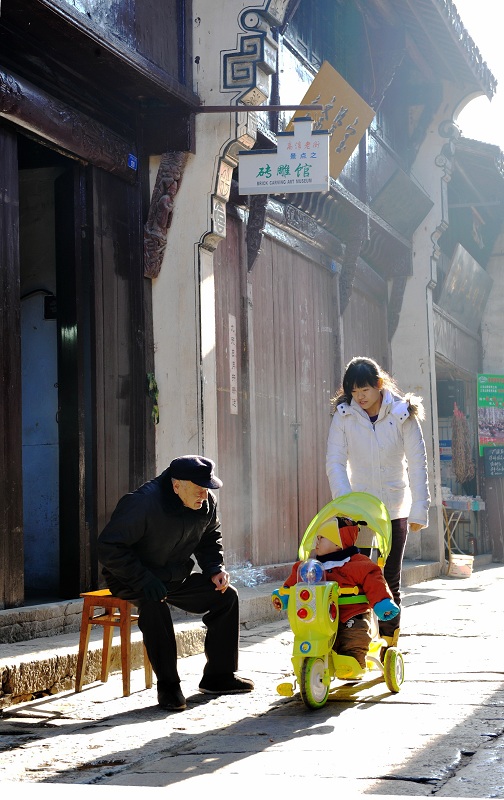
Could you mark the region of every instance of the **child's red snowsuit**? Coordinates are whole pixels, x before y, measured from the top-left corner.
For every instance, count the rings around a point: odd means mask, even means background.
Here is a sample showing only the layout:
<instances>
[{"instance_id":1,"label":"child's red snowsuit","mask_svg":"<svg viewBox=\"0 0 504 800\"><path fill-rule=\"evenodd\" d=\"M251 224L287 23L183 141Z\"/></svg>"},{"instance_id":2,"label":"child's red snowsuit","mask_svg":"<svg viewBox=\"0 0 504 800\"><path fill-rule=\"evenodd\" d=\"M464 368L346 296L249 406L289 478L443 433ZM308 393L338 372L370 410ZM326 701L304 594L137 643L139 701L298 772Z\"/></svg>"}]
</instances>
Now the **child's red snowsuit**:
<instances>
[{"instance_id":1,"label":"child's red snowsuit","mask_svg":"<svg viewBox=\"0 0 504 800\"><path fill-rule=\"evenodd\" d=\"M349 560L344 564L326 569L326 577L328 581L335 581L343 588L358 586L361 593L365 594L369 600L368 604L362 603L343 605L339 606L340 621L344 623L352 617L361 614L380 601L386 598L393 599L380 567L369 558L358 553L351 556ZM293 566L291 573L284 583L284 587L290 587L297 583L297 573L300 561L297 561Z\"/></svg>"},{"instance_id":2,"label":"child's red snowsuit","mask_svg":"<svg viewBox=\"0 0 504 800\"><path fill-rule=\"evenodd\" d=\"M352 656L356 658L362 668L366 668L366 657L372 637L370 608L386 598L393 599L380 567L368 557L354 551L359 529L356 525L344 525L344 520L339 520L341 539L344 549L323 557L327 581L335 581L343 588L358 586L359 594L364 593L369 602L345 604L339 606L339 622L337 635L333 648L338 654ZM293 566L291 573L284 583L284 587L290 587L297 583L298 568L301 562L297 561Z\"/></svg>"}]
</instances>

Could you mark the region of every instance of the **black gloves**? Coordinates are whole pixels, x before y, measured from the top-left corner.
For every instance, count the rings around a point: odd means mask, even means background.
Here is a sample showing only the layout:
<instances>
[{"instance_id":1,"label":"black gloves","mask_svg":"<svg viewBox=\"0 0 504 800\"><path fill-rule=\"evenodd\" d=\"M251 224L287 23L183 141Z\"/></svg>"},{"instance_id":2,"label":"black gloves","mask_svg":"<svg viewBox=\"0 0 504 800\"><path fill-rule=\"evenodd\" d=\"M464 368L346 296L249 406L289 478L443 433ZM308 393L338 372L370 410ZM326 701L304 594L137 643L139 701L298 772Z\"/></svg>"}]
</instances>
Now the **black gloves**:
<instances>
[{"instance_id":1,"label":"black gloves","mask_svg":"<svg viewBox=\"0 0 504 800\"><path fill-rule=\"evenodd\" d=\"M148 601L161 601L167 596L167 590L165 584L157 577L153 576L145 585L143 588L143 594Z\"/></svg>"}]
</instances>

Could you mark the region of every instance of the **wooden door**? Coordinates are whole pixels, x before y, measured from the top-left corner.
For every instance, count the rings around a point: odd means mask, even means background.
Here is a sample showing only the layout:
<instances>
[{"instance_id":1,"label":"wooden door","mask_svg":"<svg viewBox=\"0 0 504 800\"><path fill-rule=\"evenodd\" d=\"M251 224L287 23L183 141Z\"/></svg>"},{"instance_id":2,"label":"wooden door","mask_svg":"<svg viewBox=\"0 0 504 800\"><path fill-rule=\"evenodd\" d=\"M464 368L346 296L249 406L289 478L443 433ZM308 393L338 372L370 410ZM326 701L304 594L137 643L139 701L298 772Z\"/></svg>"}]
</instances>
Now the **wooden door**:
<instances>
[{"instance_id":1,"label":"wooden door","mask_svg":"<svg viewBox=\"0 0 504 800\"><path fill-rule=\"evenodd\" d=\"M60 592L63 597L74 597L92 585L92 573L90 544L86 526L86 470L92 462L91 453L86 459L86 421L90 421L91 405L87 387L91 384L89 315L90 267L87 233L87 195L84 169L69 162L67 169L55 182L55 235L58 359L58 428L59 450L59 528Z\"/></svg>"},{"instance_id":2,"label":"wooden door","mask_svg":"<svg viewBox=\"0 0 504 800\"><path fill-rule=\"evenodd\" d=\"M108 520L119 498L153 476L152 462L154 430L147 403L146 339L148 335L145 306L151 284L143 277L140 192L138 186L128 184L112 174L92 168L92 227L94 274L94 326L95 468L96 534L100 532Z\"/></svg>"},{"instance_id":3,"label":"wooden door","mask_svg":"<svg viewBox=\"0 0 504 800\"><path fill-rule=\"evenodd\" d=\"M387 310L387 283L375 273L368 269L365 274L358 273L356 279L349 302L343 314L343 359L342 372L350 359L357 356L365 356L373 358L387 371L390 362L389 353Z\"/></svg>"},{"instance_id":4,"label":"wooden door","mask_svg":"<svg viewBox=\"0 0 504 800\"><path fill-rule=\"evenodd\" d=\"M222 242L215 253L214 266L216 293L216 344L217 410L219 473L224 485L219 494L219 516L223 527L226 562L228 567L245 567L251 556L250 495L251 486L249 400L249 355L247 343L246 254L243 227L235 220L229 220L226 239Z\"/></svg>"},{"instance_id":5,"label":"wooden door","mask_svg":"<svg viewBox=\"0 0 504 800\"><path fill-rule=\"evenodd\" d=\"M60 178L57 194L57 246L59 354L60 532L61 591L64 597L76 596L81 591L95 588L99 580L96 552L96 539L121 496L135 488L152 475L147 468L147 428L151 421L147 419L147 387L145 345L144 283L140 230L141 211L139 189L97 168L76 169Z\"/></svg>"},{"instance_id":6,"label":"wooden door","mask_svg":"<svg viewBox=\"0 0 504 800\"><path fill-rule=\"evenodd\" d=\"M217 339L219 464L225 483L219 502L227 539L241 553L241 562L249 560L255 565L285 562L295 559L298 544L309 521L330 498L325 469L325 449L330 420L330 396L334 381L333 314L333 277L331 273L271 239L265 238L251 273L247 273L244 258L244 232L239 221L228 216L227 237L216 252L215 275L217 314ZM239 390L239 414L233 415L229 411L230 377L228 358L228 316L237 314L241 308L237 343L240 359L237 377Z\"/></svg>"},{"instance_id":7,"label":"wooden door","mask_svg":"<svg viewBox=\"0 0 504 800\"><path fill-rule=\"evenodd\" d=\"M255 394L251 399L256 436L252 428L252 446L258 466L255 500L253 504L255 563L276 563L295 559L299 542L310 520L330 498L325 468L325 449L330 420L330 396L333 383L334 344L333 337L333 276L327 270L270 240L265 242L251 277L253 304L253 321L249 331L254 343Z\"/></svg>"},{"instance_id":8,"label":"wooden door","mask_svg":"<svg viewBox=\"0 0 504 800\"><path fill-rule=\"evenodd\" d=\"M251 395L251 447L254 470L252 515L253 537L253 564L264 564L288 561L295 555L295 546L299 533L298 437L301 424L297 406L299 367L295 333L296 325L292 276L287 250L283 253L275 242L266 238L249 279L250 286L249 339L253 355L252 371L254 391Z\"/></svg>"},{"instance_id":9,"label":"wooden door","mask_svg":"<svg viewBox=\"0 0 504 800\"><path fill-rule=\"evenodd\" d=\"M19 280L19 248L17 140L13 133L0 128L0 363L2 378L0 392L0 423L1 427L0 446L0 608L20 606L24 600L22 465L21 388L20 286Z\"/></svg>"}]
</instances>

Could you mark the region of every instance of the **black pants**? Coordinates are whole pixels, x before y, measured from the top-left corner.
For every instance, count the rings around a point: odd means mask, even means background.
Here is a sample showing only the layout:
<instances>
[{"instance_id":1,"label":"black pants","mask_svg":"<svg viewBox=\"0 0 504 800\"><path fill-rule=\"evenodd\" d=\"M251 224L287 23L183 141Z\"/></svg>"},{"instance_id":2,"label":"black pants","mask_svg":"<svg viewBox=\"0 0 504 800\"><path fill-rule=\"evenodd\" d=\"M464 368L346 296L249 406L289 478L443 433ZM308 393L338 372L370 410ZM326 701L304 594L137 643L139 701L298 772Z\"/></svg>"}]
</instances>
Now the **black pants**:
<instances>
[{"instance_id":1,"label":"black pants","mask_svg":"<svg viewBox=\"0 0 504 800\"><path fill-rule=\"evenodd\" d=\"M391 521L392 525L391 550L384 567L384 576L386 580L394 599L395 603L399 606L401 605L401 594L400 590L402 565L408 530L408 525L407 518L399 518ZM385 636L392 637L396 629L400 627L400 614L393 619L389 621L379 621L379 632L381 636Z\"/></svg>"},{"instance_id":2,"label":"black pants","mask_svg":"<svg viewBox=\"0 0 504 800\"><path fill-rule=\"evenodd\" d=\"M217 591L210 578L205 578L199 573L193 573L184 582L167 584L167 602L149 601L141 598L136 601L139 609L139 627L142 633L147 652L159 684L167 684L180 682L177 667L177 654L176 641L170 609L168 603L187 612L203 615L202 619L207 628L205 640L205 653L207 661L203 674L235 673L238 665L239 619L238 593L231 585L224 593Z\"/></svg>"}]
</instances>

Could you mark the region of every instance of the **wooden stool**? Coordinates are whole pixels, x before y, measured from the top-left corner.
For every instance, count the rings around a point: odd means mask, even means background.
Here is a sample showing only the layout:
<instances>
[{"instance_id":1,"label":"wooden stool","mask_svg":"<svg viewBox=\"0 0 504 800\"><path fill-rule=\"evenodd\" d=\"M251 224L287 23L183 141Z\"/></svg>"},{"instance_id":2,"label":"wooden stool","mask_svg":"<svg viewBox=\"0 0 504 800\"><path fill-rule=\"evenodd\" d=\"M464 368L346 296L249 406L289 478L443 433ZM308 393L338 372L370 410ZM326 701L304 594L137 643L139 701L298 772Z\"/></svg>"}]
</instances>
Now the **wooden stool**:
<instances>
[{"instance_id":1,"label":"wooden stool","mask_svg":"<svg viewBox=\"0 0 504 800\"><path fill-rule=\"evenodd\" d=\"M103 643L101 673L101 681L106 683L109 675L113 629L119 627L121 647L121 663L123 686L123 696L130 696L131 644L131 624L138 622L138 614L132 614L132 602L112 596L108 589L85 592L79 595L84 598L76 673L75 692L81 692L85 671L91 627L95 625L103 625ZM144 644L143 651L146 688L152 688L152 666L150 662ZM95 607L104 609L105 613L94 616Z\"/></svg>"}]
</instances>

